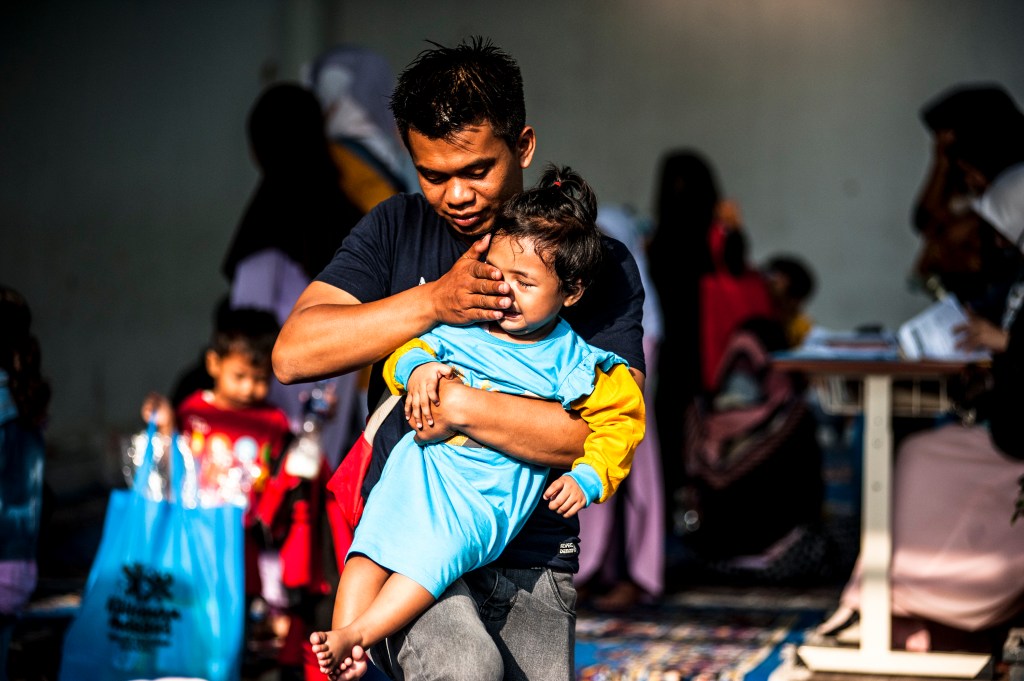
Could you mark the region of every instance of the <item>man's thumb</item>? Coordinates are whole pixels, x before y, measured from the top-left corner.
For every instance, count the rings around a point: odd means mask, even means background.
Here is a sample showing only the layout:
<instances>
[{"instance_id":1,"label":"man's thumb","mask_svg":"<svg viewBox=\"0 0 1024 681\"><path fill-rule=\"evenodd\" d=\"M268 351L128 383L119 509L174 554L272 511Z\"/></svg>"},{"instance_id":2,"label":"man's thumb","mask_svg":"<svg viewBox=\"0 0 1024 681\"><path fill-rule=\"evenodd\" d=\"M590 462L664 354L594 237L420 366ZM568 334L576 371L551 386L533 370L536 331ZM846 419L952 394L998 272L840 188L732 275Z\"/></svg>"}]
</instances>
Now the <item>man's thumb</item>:
<instances>
[{"instance_id":1,"label":"man's thumb","mask_svg":"<svg viewBox=\"0 0 1024 681\"><path fill-rule=\"evenodd\" d=\"M488 233L483 236L472 244L464 255L475 260L482 260L489 247L491 235Z\"/></svg>"}]
</instances>

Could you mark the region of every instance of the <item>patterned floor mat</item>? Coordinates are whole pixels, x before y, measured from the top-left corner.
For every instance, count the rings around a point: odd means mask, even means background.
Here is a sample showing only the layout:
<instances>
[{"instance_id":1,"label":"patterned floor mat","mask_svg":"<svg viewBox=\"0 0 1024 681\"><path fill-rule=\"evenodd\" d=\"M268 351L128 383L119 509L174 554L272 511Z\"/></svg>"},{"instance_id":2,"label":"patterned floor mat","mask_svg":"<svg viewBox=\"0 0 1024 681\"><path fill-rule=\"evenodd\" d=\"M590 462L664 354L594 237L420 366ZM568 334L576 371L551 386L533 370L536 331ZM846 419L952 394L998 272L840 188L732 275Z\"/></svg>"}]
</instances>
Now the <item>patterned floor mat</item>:
<instances>
[{"instance_id":1,"label":"patterned floor mat","mask_svg":"<svg viewBox=\"0 0 1024 681\"><path fill-rule=\"evenodd\" d=\"M783 646L801 643L806 631L822 621L827 611L828 603L804 599L723 599L705 596L673 601L654 606L639 607L627 613L614 615L580 611L577 624L576 675L579 681L764 681L780 663Z\"/></svg>"}]
</instances>

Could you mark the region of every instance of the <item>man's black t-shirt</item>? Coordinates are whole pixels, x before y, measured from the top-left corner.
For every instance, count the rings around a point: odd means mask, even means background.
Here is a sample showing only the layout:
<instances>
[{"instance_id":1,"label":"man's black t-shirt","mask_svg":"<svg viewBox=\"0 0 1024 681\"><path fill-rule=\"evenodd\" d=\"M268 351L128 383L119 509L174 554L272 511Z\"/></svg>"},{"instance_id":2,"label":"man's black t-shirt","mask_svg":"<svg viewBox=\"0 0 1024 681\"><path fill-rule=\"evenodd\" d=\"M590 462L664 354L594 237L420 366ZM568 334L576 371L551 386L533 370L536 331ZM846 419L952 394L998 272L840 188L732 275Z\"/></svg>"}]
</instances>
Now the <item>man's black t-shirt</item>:
<instances>
[{"instance_id":1,"label":"man's black t-shirt","mask_svg":"<svg viewBox=\"0 0 1024 681\"><path fill-rule=\"evenodd\" d=\"M469 247L419 194L399 194L379 204L357 224L317 280L344 290L363 303L383 299L424 282L438 280ZM563 316L588 343L623 356L631 367L646 373L642 344L642 318L643 290L637 265L623 243L606 237L607 256L603 271L576 305L563 310ZM578 571L579 529L578 518L563 518L541 502L521 531L505 550L498 562L502 566L521 568L544 567L573 572ZM409 429L401 409L396 408L379 428L374 439L373 458L363 486L364 498L378 480L388 453ZM373 366L368 393L369 410L373 409L386 392L380 364ZM555 470L551 474L552 479L563 472Z\"/></svg>"}]
</instances>

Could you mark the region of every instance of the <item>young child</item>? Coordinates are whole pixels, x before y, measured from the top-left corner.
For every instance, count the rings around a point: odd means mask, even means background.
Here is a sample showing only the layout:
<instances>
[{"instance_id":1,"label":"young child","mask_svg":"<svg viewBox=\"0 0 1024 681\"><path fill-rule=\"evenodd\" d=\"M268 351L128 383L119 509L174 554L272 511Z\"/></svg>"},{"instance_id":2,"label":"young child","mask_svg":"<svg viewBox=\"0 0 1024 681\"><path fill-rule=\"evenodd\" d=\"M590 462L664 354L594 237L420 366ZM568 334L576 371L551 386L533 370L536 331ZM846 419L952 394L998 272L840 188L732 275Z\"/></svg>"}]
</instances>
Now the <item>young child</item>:
<instances>
[{"instance_id":1,"label":"young child","mask_svg":"<svg viewBox=\"0 0 1024 681\"><path fill-rule=\"evenodd\" d=\"M762 268L778 319L783 324L790 347L798 347L813 327L813 321L804 309L815 292L816 282L810 267L797 257L789 255L776 255L768 260Z\"/></svg>"},{"instance_id":2,"label":"young child","mask_svg":"<svg viewBox=\"0 0 1024 681\"><path fill-rule=\"evenodd\" d=\"M258 564L263 542L257 512L260 495L291 435L288 418L281 409L266 402L271 372L271 353L279 328L272 313L253 309L231 309L219 314L210 346L205 355L206 368L213 381L213 390L197 390L183 400L175 412L167 398L154 392L146 397L141 410L143 419L155 418L159 431L166 436L177 429L187 441L195 458L199 500L202 505L235 504L244 508L245 552L245 587L247 602L263 594Z\"/></svg>"},{"instance_id":3,"label":"young child","mask_svg":"<svg viewBox=\"0 0 1024 681\"><path fill-rule=\"evenodd\" d=\"M385 376L393 393L406 392L406 417L417 429L432 423L431 404L437 404L440 380L458 379L473 387L559 400L565 408L577 410L593 431L572 470L544 489L549 469L519 462L459 435L444 442L420 446L411 431L394 448L362 515L339 584L333 622L342 627L310 637L323 672L334 678L353 678L366 669L362 650L410 623L462 574L495 560L521 527L543 494L551 509L570 517L592 502L605 501L628 473L634 452L644 433L644 399L623 358L586 344L559 315L563 307L576 304L600 266L603 246L595 221L597 200L589 186L572 169L549 166L538 186L512 197L496 219L487 261L501 270L510 287L513 303L500 321L463 327L441 326L398 349L385 364Z\"/></svg>"}]
</instances>

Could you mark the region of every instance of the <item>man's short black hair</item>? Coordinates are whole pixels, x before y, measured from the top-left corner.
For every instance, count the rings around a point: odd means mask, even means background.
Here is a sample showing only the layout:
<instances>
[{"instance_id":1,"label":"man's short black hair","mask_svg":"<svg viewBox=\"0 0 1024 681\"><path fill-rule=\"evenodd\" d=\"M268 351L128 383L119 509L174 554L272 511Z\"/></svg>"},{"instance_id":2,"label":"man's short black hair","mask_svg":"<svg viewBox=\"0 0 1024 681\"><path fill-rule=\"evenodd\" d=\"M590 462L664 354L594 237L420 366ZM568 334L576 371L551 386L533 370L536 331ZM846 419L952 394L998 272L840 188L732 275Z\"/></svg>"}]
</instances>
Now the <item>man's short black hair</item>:
<instances>
[{"instance_id":1,"label":"man's short black hair","mask_svg":"<svg viewBox=\"0 0 1024 681\"><path fill-rule=\"evenodd\" d=\"M496 136L502 139L514 150L520 134L525 126L525 102L521 72L515 60L487 39L477 36L454 47L446 47L430 41L434 48L422 51L400 75L390 102L390 107L403 140L408 147L408 130L413 130L431 139L451 140L464 127L485 122L490 124Z\"/></svg>"},{"instance_id":2,"label":"man's short black hair","mask_svg":"<svg viewBox=\"0 0 1024 681\"><path fill-rule=\"evenodd\" d=\"M270 364L271 354L280 329L279 325L274 314L268 311L254 308L227 308L218 310L216 318L216 325L209 348L221 358L230 353L239 353L247 356L254 365Z\"/></svg>"}]
</instances>

